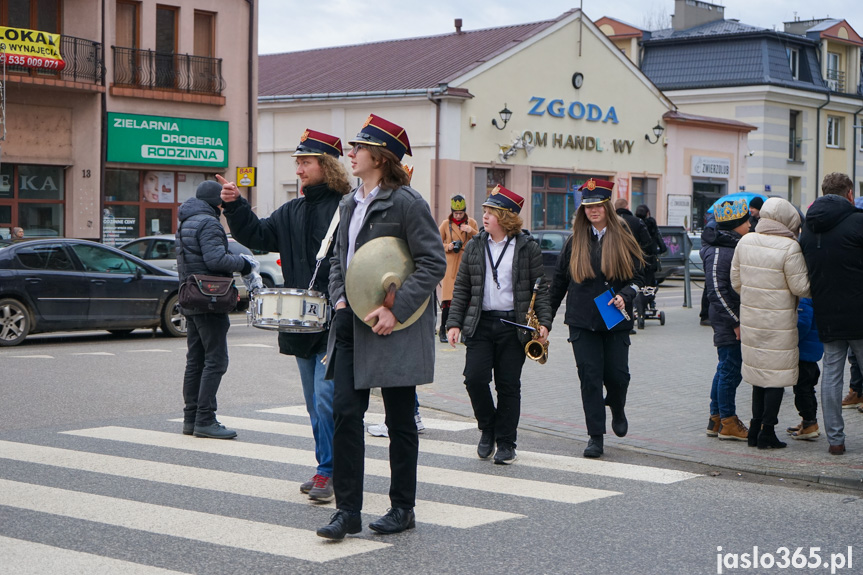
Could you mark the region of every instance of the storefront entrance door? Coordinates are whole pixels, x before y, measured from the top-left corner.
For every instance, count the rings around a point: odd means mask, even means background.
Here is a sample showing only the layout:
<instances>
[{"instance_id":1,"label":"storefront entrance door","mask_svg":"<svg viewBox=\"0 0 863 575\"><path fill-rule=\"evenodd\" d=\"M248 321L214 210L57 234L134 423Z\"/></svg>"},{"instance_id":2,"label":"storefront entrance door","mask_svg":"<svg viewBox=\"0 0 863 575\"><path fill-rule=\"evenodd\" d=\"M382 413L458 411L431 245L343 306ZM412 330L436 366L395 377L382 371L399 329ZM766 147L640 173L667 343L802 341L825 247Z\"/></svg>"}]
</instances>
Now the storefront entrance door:
<instances>
[{"instance_id":1,"label":"storefront entrance door","mask_svg":"<svg viewBox=\"0 0 863 575\"><path fill-rule=\"evenodd\" d=\"M703 229L706 222L707 211L717 199L726 194L726 184L719 184L699 182L694 182L693 192L692 215L693 231Z\"/></svg>"}]
</instances>

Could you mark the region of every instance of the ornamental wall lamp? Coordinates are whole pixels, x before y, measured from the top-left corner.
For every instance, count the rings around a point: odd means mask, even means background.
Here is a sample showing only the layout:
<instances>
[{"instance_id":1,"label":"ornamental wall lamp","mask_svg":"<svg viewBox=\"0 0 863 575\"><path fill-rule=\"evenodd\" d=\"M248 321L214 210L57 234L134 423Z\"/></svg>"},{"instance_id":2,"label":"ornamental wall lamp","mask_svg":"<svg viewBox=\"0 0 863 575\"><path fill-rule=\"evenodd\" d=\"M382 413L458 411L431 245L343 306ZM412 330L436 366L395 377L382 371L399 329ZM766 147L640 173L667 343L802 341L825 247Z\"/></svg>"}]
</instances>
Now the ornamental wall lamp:
<instances>
[{"instance_id":1,"label":"ornamental wall lamp","mask_svg":"<svg viewBox=\"0 0 863 575\"><path fill-rule=\"evenodd\" d=\"M664 129L659 122L652 130L656 140L652 140L648 134L645 134L645 138L649 143L654 144L658 142L664 131Z\"/></svg>"},{"instance_id":2,"label":"ornamental wall lamp","mask_svg":"<svg viewBox=\"0 0 863 575\"><path fill-rule=\"evenodd\" d=\"M492 124L499 130L503 130L508 122L512 116L512 112L507 108L506 102L504 107L499 113L500 117L503 122L502 126L498 124L496 119L492 119Z\"/></svg>"}]
</instances>

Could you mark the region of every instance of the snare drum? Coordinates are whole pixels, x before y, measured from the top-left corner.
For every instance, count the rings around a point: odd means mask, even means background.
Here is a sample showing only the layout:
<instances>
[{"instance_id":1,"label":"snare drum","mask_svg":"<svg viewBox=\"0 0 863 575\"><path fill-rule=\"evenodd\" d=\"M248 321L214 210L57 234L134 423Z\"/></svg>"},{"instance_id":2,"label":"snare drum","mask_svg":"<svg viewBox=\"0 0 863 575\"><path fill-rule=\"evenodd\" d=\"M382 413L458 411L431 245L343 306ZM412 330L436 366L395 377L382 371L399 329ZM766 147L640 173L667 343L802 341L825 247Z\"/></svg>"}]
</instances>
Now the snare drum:
<instances>
[{"instance_id":1,"label":"snare drum","mask_svg":"<svg viewBox=\"0 0 863 575\"><path fill-rule=\"evenodd\" d=\"M329 320L330 312L325 295L315 291L292 288L269 288L256 290L253 295L247 314L250 322L254 327L284 332L301 333L321 332L325 330Z\"/></svg>"}]
</instances>

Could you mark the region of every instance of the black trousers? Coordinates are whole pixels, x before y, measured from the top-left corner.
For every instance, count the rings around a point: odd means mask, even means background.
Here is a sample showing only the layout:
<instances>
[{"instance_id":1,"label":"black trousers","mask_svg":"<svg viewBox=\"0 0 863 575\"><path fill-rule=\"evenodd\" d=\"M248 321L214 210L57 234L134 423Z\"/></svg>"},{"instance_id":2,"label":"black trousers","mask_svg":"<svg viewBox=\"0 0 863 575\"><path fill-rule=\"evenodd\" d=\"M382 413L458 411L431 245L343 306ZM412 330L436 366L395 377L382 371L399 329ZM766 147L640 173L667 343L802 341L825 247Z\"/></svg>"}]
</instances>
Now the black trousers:
<instances>
[{"instance_id":1,"label":"black trousers","mask_svg":"<svg viewBox=\"0 0 863 575\"><path fill-rule=\"evenodd\" d=\"M465 339L466 347L465 384L480 431L493 430L498 445L516 446L518 424L520 416L521 386L520 378L525 359L524 345L519 340L516 328L499 321L505 314L482 312L474 335ZM493 376L497 398L496 406L489 386ZM512 321L516 321L514 312L505 316Z\"/></svg>"},{"instance_id":2,"label":"black trousers","mask_svg":"<svg viewBox=\"0 0 863 575\"><path fill-rule=\"evenodd\" d=\"M187 352L183 386L184 406L184 422L204 426L212 424L216 419L215 413L217 408L216 396L222 377L227 370L229 361L228 356L227 335L230 325L229 314L214 313L187 315Z\"/></svg>"},{"instance_id":3,"label":"black trousers","mask_svg":"<svg viewBox=\"0 0 863 575\"><path fill-rule=\"evenodd\" d=\"M761 419L762 425L771 426L775 426L778 422L778 416L784 391L784 388L766 388L757 386L753 386L752 399L752 407L753 419Z\"/></svg>"},{"instance_id":4,"label":"black trousers","mask_svg":"<svg viewBox=\"0 0 863 575\"><path fill-rule=\"evenodd\" d=\"M334 391L333 412L335 424L333 442L333 484L337 509L360 513L363 503L364 457L364 435L363 417L368 408L370 389L354 389L353 313L348 307L335 313L334 326L336 333L336 344L334 354ZM391 477L389 494L392 508L411 508L415 506L418 447L418 434L414 418L416 386L381 389L386 415L385 422L387 426L390 444L389 453Z\"/></svg>"},{"instance_id":5,"label":"black trousers","mask_svg":"<svg viewBox=\"0 0 863 575\"><path fill-rule=\"evenodd\" d=\"M798 364L799 368L798 384L793 387L795 406L803 421L817 421L817 400L815 390L820 374L820 370L817 363L799 360Z\"/></svg>"},{"instance_id":6,"label":"black trousers","mask_svg":"<svg viewBox=\"0 0 863 575\"><path fill-rule=\"evenodd\" d=\"M629 335L627 331L612 331L596 332L570 326L570 335L569 340L572 346L580 382L581 394L587 430L589 435L602 435L606 433L606 415L605 406L622 409L625 405L630 376L628 367ZM603 398L603 386L605 390L605 398Z\"/></svg>"}]
</instances>

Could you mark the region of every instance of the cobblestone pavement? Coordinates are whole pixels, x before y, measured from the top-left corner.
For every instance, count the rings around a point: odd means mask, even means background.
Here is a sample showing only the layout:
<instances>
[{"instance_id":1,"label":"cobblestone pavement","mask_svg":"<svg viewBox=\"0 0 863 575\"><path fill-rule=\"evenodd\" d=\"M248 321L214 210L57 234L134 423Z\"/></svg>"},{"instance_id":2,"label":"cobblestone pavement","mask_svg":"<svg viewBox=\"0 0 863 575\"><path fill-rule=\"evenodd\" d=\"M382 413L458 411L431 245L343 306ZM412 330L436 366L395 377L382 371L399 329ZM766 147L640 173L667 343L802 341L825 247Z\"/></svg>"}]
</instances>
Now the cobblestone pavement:
<instances>
[{"instance_id":1,"label":"cobblestone pavement","mask_svg":"<svg viewBox=\"0 0 863 575\"><path fill-rule=\"evenodd\" d=\"M841 457L828 454L825 434L812 441L793 441L783 430L801 421L793 404L793 391L788 387L783 399L777 435L788 443L788 448L777 450L760 450L748 447L746 442L722 441L705 435L709 414L709 392L717 361L716 351L712 344L712 328L699 325L698 306L702 286L693 283L694 308L683 307L682 282L670 282L659 291L657 305L666 315L665 326L649 320L645 328L631 337L630 366L632 377L627 399L628 435L624 438L616 438L610 431L610 413L607 417L608 433L605 440L605 459L614 460L615 449L627 449L705 464L733 472L765 474L863 490L863 414L851 409L844 410L847 453ZM563 322L564 308L560 308L551 334L549 360L544 366L527 359L522 376L522 404L520 428L562 436L586 442L587 438L573 353L566 339L568 331ZM417 388L422 407L469 417L473 415L462 377L466 349L461 344L454 350L447 344L438 344L435 383ZM743 381L737 392L737 413L747 426L751 415L751 386ZM820 403L820 381L816 391Z\"/></svg>"}]
</instances>

